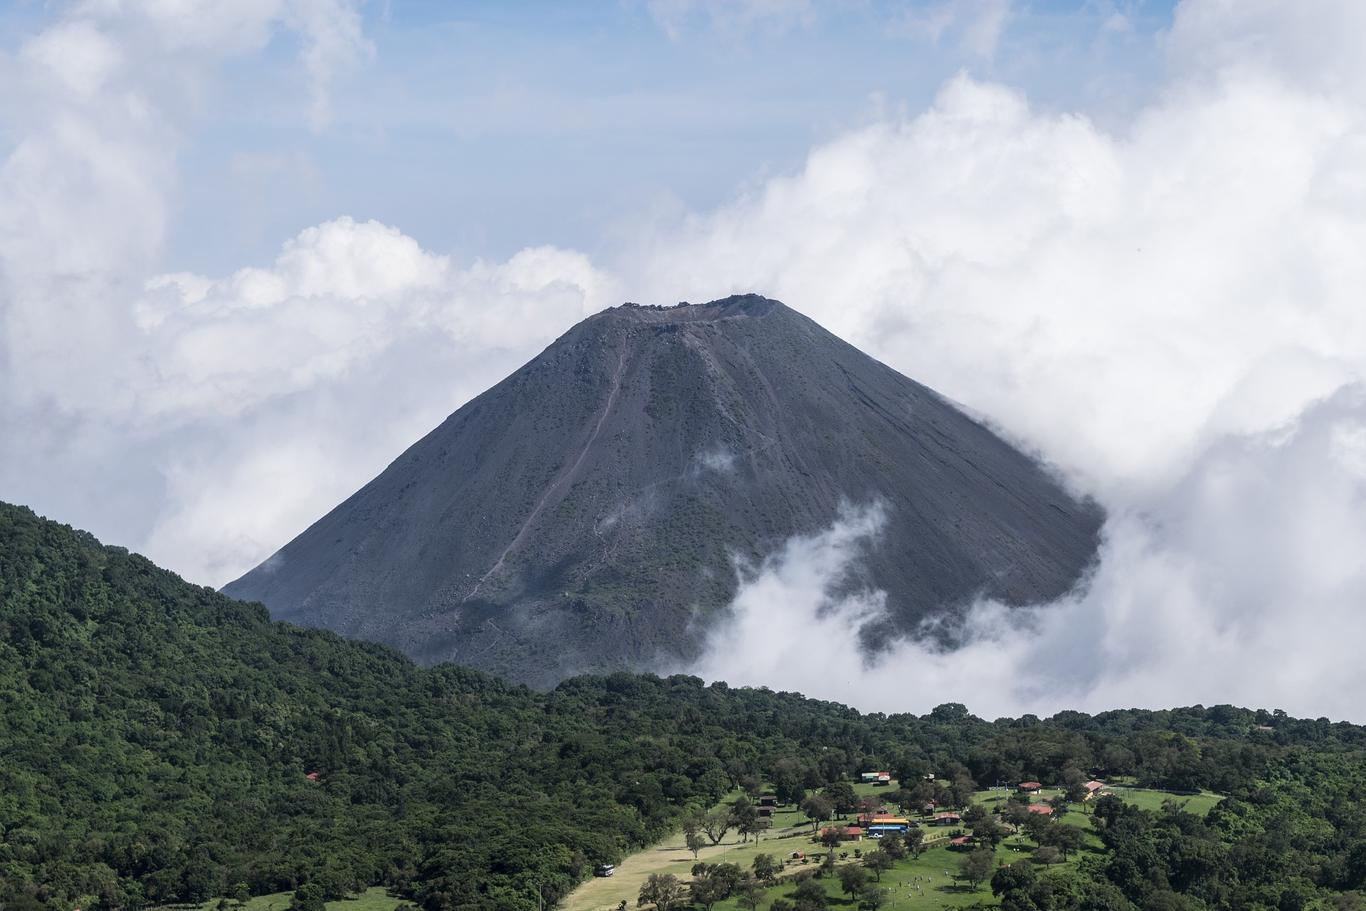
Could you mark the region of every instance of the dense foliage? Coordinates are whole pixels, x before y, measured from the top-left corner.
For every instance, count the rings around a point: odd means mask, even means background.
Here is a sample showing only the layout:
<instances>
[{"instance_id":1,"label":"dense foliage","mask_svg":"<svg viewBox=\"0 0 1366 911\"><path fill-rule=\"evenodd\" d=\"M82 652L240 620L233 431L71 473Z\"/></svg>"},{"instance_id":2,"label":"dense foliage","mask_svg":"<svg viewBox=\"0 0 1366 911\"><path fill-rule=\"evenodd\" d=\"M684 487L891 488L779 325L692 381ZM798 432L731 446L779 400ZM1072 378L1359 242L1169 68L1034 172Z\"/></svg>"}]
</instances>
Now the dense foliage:
<instances>
[{"instance_id":1,"label":"dense foliage","mask_svg":"<svg viewBox=\"0 0 1366 911\"><path fill-rule=\"evenodd\" d=\"M15 507L0 507L0 900L4 908L120 907L281 890L305 883L324 898L378 882L397 886L432 910L536 908L538 888L550 903L592 870L659 836L687 813L757 775L794 797L875 765L913 782L930 771L960 788L1031 778L1056 783L1079 771L1173 789L1205 787L1231 795L1205 822L1111 808L1097 813L1109 853L1090 873L1104 894L1153 906L1159 893L1213 906L1291 905L1366 882L1366 728L1223 707L982 721L953 704L922 717L870 715L791 694L703 685L697 678L617 675L569 680L552 693L537 693L453 666L422 669L385 648L271 622L263 609L193 586L143 559Z\"/></svg>"}]
</instances>

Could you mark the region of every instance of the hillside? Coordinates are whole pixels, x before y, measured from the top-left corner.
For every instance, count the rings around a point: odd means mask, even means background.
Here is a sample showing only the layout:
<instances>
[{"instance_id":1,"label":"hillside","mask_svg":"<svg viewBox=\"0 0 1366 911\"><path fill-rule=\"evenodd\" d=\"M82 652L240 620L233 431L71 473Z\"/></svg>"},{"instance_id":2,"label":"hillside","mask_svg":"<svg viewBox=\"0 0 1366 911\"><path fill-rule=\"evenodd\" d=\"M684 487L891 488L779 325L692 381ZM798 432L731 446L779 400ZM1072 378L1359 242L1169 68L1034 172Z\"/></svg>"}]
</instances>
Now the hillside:
<instances>
[{"instance_id":1,"label":"hillside","mask_svg":"<svg viewBox=\"0 0 1366 911\"><path fill-rule=\"evenodd\" d=\"M14 506L0 509L0 908L121 908L290 889L305 882L332 896L380 883L394 886L429 910L531 911L539 888L552 904L601 861L615 861L673 829L682 815L757 780L795 796L840 783L867 768L889 768L908 782L936 772L935 792L946 805L973 799L975 785L1032 778L1051 784L1083 771L1158 788L1207 789L1230 796L1201 821L1136 811L1100 833L1106 849L1089 875L1119 907L1247 907L1329 897L1366 884L1366 728L1226 707L983 721L950 703L923 717L871 715L790 694L704 685L697 678L617 675L569 680L550 693L539 693L449 665L423 669L391 649L270 621L264 610L185 582L139 557ZM1128 880L1133 855L1172 874ZM1199 848L1199 870L1181 866Z\"/></svg>"},{"instance_id":2,"label":"hillside","mask_svg":"<svg viewBox=\"0 0 1366 911\"><path fill-rule=\"evenodd\" d=\"M712 620L735 593L734 557L760 561L794 535L813 533L833 523L843 503L884 505L887 523L855 579L887 591L887 617L863 630L870 648L891 631L914 632L925 618L952 615L981 595L1017 605L1053 600L1075 584L1094 557L1101 517L1094 504L1077 500L1034 462L937 394L865 355L779 302L749 295L693 306L611 308L580 323L512 376L461 408L364 487L224 592L241 599L262 601L279 618L393 645L422 662L452 660L541 687L585 671L676 667L694 657Z\"/></svg>"}]
</instances>

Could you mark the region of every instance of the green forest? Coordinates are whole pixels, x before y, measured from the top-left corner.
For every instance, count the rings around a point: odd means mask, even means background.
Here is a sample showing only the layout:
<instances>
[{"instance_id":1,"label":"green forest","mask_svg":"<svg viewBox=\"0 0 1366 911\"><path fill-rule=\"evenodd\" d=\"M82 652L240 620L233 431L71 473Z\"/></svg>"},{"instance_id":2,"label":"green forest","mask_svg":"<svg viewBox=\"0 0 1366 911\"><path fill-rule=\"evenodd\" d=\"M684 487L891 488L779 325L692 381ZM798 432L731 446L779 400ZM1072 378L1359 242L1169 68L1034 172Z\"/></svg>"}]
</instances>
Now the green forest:
<instances>
[{"instance_id":1,"label":"green forest","mask_svg":"<svg viewBox=\"0 0 1366 911\"><path fill-rule=\"evenodd\" d=\"M756 780L795 800L880 767L909 782L935 774L938 797L948 806L1000 782L1068 783L1083 774L1175 791L1209 790L1225 796L1205 817L1099 801L1091 821L1104 850L1082 867L1074 889L1044 889L1023 873L982 900L1013 909L1088 908L1149 909L1353 907L1366 883L1366 727L1223 706L983 720L952 703L923 716L870 714L788 693L705 684L697 678L621 674L571 679L551 692L536 692L455 666L419 667L390 649L270 621L266 610L191 584L135 555L15 506L0 507L0 903L6 911L137 908L286 891L308 884L307 894L331 899L383 884L429 911L532 911L542 895L548 907L594 870L677 829L685 820Z\"/></svg>"}]
</instances>

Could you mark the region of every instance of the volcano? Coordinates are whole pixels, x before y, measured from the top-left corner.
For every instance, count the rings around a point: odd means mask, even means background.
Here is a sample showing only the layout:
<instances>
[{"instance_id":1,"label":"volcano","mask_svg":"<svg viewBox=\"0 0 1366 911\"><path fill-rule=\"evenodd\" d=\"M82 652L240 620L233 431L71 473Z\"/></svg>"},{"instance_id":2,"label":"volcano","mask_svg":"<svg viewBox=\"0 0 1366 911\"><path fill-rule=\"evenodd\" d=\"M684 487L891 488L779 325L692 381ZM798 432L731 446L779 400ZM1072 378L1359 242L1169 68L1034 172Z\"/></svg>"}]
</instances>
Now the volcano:
<instances>
[{"instance_id":1,"label":"volcano","mask_svg":"<svg viewBox=\"0 0 1366 911\"><path fill-rule=\"evenodd\" d=\"M277 618L390 644L422 662L455 661L543 688L582 671L675 669L694 659L738 588L736 563L761 561L794 536L826 529L848 504L880 503L886 523L863 557L858 582L886 592L886 616L866 628L866 643L927 628L924 621L958 616L979 597L1019 606L1054 600L1078 583L1095 557L1102 515L1093 502L1075 497L1046 469L940 395L871 358L778 301L746 294L699 305L614 307L582 321L513 375L463 406L375 478L259 566L224 589L234 598L263 602Z\"/></svg>"}]
</instances>

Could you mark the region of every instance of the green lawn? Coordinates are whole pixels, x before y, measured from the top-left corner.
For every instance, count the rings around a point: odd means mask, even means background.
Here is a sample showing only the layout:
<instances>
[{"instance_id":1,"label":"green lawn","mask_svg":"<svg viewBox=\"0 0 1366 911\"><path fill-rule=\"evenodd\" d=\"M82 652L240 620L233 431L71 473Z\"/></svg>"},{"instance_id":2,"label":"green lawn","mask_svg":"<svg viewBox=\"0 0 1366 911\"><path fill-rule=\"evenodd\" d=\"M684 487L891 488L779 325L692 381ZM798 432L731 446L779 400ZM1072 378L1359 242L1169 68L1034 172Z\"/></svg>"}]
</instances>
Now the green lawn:
<instances>
[{"instance_id":1,"label":"green lawn","mask_svg":"<svg viewBox=\"0 0 1366 911\"><path fill-rule=\"evenodd\" d=\"M391 911L404 902L401 898L393 896L384 887L373 887L355 897L326 903L328 911ZM277 893L251 897L244 905L229 901L228 906L231 911L286 911L291 902L292 892ZM219 903L218 898L197 906L187 906L197 911L216 911Z\"/></svg>"},{"instance_id":2,"label":"green lawn","mask_svg":"<svg viewBox=\"0 0 1366 911\"><path fill-rule=\"evenodd\" d=\"M1221 795L1206 791L1193 795L1179 795L1163 791L1125 786L1108 786L1101 794L1111 794L1130 804L1155 812L1160 811L1165 801L1172 800L1185 811L1203 817L1218 803L1223 799ZM977 791L973 801L993 809L1003 804L1012 792L1008 791ZM1062 793L1060 789L1045 789L1034 795L1034 802L1046 801ZM1088 808L1082 804L1072 804L1068 816L1081 815Z\"/></svg>"},{"instance_id":3,"label":"green lawn","mask_svg":"<svg viewBox=\"0 0 1366 911\"><path fill-rule=\"evenodd\" d=\"M1206 791L1193 795L1179 795L1161 791L1140 788L1122 787L1109 788L1105 793L1111 793L1128 803L1132 804L1146 810L1161 811L1164 801L1173 800L1186 812L1203 817L1217 804L1223 799L1221 795Z\"/></svg>"}]
</instances>

